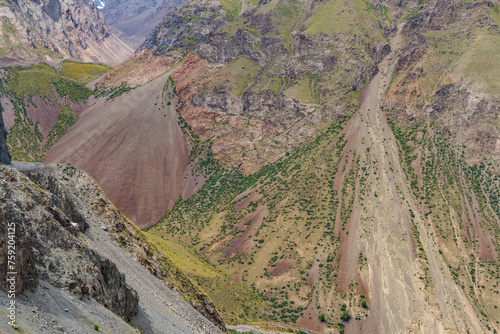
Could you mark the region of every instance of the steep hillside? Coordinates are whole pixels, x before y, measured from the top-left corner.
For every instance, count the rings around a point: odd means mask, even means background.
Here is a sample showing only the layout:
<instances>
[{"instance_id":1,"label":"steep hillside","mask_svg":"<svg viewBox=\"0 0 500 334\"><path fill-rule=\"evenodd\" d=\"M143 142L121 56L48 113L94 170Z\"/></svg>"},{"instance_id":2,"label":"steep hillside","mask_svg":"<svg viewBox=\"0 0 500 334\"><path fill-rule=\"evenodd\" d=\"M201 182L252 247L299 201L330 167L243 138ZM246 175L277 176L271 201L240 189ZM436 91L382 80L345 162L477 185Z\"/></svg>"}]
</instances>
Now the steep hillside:
<instances>
[{"instance_id":1,"label":"steep hillside","mask_svg":"<svg viewBox=\"0 0 500 334\"><path fill-rule=\"evenodd\" d=\"M138 227L147 227L155 223L163 214L167 208L171 208L178 199L183 190L194 186L194 180L184 178L189 158L189 153L176 111L177 101L174 97L174 89L168 76L163 76L109 101L86 110L84 116L78 119L74 125L49 151L46 158L46 162L63 163L70 163L84 170L94 177L114 204Z\"/></svg>"},{"instance_id":2,"label":"steep hillside","mask_svg":"<svg viewBox=\"0 0 500 334\"><path fill-rule=\"evenodd\" d=\"M16 273L17 328L23 332L52 333L54 329L66 332L95 332L95 324L103 332L144 333L220 333L226 329L214 306L195 284L168 259L149 243L143 234L135 227L109 202L93 179L81 171L71 166L52 166L40 168L24 169L24 175L12 168L0 167L1 224L3 245L7 244L7 228L14 224L16 248L14 264ZM0 271L4 277L13 270L7 268L7 247L1 247ZM10 290L4 281L0 294L0 300L8 300L5 292ZM7 333L16 331L2 320L0 331Z\"/></svg>"},{"instance_id":3,"label":"steep hillside","mask_svg":"<svg viewBox=\"0 0 500 334\"><path fill-rule=\"evenodd\" d=\"M265 322L284 327L293 325L313 333L490 332L499 331L500 312L498 308L500 209L496 142L498 131L498 93L494 68L498 14L498 5L487 1L429 1L398 6L398 2L374 3L350 1L313 3L311 9L298 13L288 39L280 39L275 21L281 15L265 15L278 9L291 15L289 3L271 2L264 4L192 3L168 15L143 46L158 55L184 61L172 74L182 104L179 110L194 137L191 143L193 164L202 166L209 177L196 195L178 203L148 232L189 248L238 282L253 289L268 301L262 312L249 309L235 316L224 312L235 323ZM362 16L370 31L358 32L350 23ZM325 61L326 50L335 50L335 61L330 69ZM280 78L274 94L270 83L263 85L265 74L270 73L268 80ZM371 13L381 21L381 27L370 23ZM321 49L319 39L327 39L329 48ZM342 14L332 21L330 8ZM318 75L302 83L304 73ZM340 48L348 40L350 48Z\"/></svg>"},{"instance_id":4,"label":"steep hillside","mask_svg":"<svg viewBox=\"0 0 500 334\"><path fill-rule=\"evenodd\" d=\"M4 57L43 60L70 58L86 61L118 64L126 57L132 53L132 49L125 44L112 34L104 22L104 18L91 0L77 0L65 1L53 0L31 1L13 1L9 0L3 2L0 8L0 18L2 26L2 38L0 42L0 56Z\"/></svg>"},{"instance_id":5,"label":"steep hillside","mask_svg":"<svg viewBox=\"0 0 500 334\"><path fill-rule=\"evenodd\" d=\"M445 134L454 146L464 146L466 161L471 164L493 160L498 163L498 148L499 129L496 124L499 113L500 99L500 82L495 58L499 51L500 31L498 27L500 23L499 3L483 1L461 2L439 1L433 6L428 6L410 19L403 32L403 38L406 42L398 65L396 74L386 98L385 105L392 110L391 119L404 127L422 125L427 121L432 120L441 134Z\"/></svg>"}]
</instances>

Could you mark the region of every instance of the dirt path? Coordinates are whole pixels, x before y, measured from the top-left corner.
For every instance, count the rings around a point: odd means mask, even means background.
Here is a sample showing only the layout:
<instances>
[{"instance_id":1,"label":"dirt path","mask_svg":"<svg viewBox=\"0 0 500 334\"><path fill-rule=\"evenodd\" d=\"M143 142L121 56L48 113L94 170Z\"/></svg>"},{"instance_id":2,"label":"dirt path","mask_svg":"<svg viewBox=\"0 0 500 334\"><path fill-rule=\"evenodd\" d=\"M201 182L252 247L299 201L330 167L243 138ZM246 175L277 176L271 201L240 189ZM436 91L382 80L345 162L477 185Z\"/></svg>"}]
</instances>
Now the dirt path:
<instances>
[{"instance_id":1,"label":"dirt path","mask_svg":"<svg viewBox=\"0 0 500 334\"><path fill-rule=\"evenodd\" d=\"M480 333L484 331L471 305L453 281L444 261L438 253L435 241L419 212L419 205L408 185L404 171L400 163L397 141L388 124L385 113L380 109L380 100L389 85L397 60L399 35L390 40L393 50L379 65L379 72L363 92L363 104L344 129L348 142L344 151L344 157L349 157L350 151L355 151L356 155L351 158L359 161L357 167L365 169L366 180L362 185L359 181L361 172L357 170L357 190L347 234L341 236L342 244L342 258L340 262L339 275L343 280L338 282L341 291L349 290L348 284L356 280L358 258L361 251L367 259L368 271L368 282L363 282L369 289L368 295L370 315L359 323L351 321L346 328L348 332L363 332L380 333L421 332L430 333L461 332ZM413 239L414 229L419 232L422 250L417 250ZM414 256L418 251L426 253L428 260Z\"/></svg>"}]
</instances>

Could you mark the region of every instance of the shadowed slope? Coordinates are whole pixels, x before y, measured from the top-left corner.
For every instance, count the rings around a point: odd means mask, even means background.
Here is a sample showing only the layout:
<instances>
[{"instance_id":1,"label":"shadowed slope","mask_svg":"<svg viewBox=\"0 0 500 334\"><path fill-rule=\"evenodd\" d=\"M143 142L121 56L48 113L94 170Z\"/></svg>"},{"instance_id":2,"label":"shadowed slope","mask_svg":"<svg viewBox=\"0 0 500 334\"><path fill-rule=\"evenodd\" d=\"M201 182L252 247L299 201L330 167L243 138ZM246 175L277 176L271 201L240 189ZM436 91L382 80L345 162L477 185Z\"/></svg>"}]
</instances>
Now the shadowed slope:
<instances>
[{"instance_id":1,"label":"shadowed slope","mask_svg":"<svg viewBox=\"0 0 500 334\"><path fill-rule=\"evenodd\" d=\"M47 153L47 161L54 163L70 163L86 171L96 179L113 203L140 228L149 226L158 220L168 208L172 206L181 192L182 179L188 160L189 154L182 131L178 124L175 100L170 101L173 93L166 76L162 76L145 85L87 112L57 144Z\"/></svg>"}]
</instances>

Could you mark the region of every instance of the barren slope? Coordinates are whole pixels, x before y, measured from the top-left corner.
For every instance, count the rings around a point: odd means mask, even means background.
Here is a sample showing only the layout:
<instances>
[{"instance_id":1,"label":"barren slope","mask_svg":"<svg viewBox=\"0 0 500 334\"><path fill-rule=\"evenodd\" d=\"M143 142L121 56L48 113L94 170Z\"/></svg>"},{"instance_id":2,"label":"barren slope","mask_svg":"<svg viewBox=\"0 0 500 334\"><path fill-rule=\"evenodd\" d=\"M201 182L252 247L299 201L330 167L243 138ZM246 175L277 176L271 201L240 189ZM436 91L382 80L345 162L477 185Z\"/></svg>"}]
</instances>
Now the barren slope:
<instances>
[{"instance_id":1,"label":"barren slope","mask_svg":"<svg viewBox=\"0 0 500 334\"><path fill-rule=\"evenodd\" d=\"M142 86L91 110L86 111L84 116L79 119L71 129L47 154L47 162L70 163L86 171L95 178L113 203L130 219L139 227L147 227L157 221L170 206L178 199L189 154L175 109L176 103L169 85L168 76L164 75Z\"/></svg>"},{"instance_id":2,"label":"barren slope","mask_svg":"<svg viewBox=\"0 0 500 334\"><path fill-rule=\"evenodd\" d=\"M387 122L385 114L380 107L380 100L391 80L397 53L393 52L380 66L380 72L365 89L363 105L346 127L347 144L343 154L348 159L350 150L358 152L357 161L370 172L363 184L357 180L353 212L347 228L349 232L341 236L342 240L338 287L340 291L349 292L349 283L356 281L358 273L357 266L360 254L364 255L368 264L367 269L361 272L361 281L366 290L365 294L370 300L371 315L359 324L351 323L348 328L355 331L356 327L362 332L394 333L409 330L414 332L443 333L451 331L481 333L483 329L464 293L454 284L444 262L438 253L432 233L425 226L425 220L419 210L419 205L407 183L405 174L400 164L398 145ZM418 236L421 249L416 249L415 240ZM423 271L429 284L425 284L421 277ZM397 45L398 36L393 39L393 46ZM426 256L417 257L418 252L424 252ZM366 197L360 199L362 191Z\"/></svg>"},{"instance_id":3,"label":"barren slope","mask_svg":"<svg viewBox=\"0 0 500 334\"><path fill-rule=\"evenodd\" d=\"M184 0L143 1L132 1L112 0L101 10L111 31L123 41L128 44L131 48L135 49L141 45L151 31L171 9L184 3Z\"/></svg>"}]
</instances>

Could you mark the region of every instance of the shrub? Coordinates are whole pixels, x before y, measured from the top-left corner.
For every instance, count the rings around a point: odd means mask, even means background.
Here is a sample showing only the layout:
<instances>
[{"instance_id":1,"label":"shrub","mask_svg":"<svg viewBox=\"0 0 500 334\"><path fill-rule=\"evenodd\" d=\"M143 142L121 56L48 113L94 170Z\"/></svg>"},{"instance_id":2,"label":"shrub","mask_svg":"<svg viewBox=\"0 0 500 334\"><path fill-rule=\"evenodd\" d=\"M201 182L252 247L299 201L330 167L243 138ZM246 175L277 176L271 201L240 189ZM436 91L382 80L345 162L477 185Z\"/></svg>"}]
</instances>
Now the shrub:
<instances>
[{"instance_id":1,"label":"shrub","mask_svg":"<svg viewBox=\"0 0 500 334\"><path fill-rule=\"evenodd\" d=\"M346 310L345 312L343 312L340 318L342 319L340 320L346 321L350 321L348 320L352 317L351 316Z\"/></svg>"}]
</instances>

